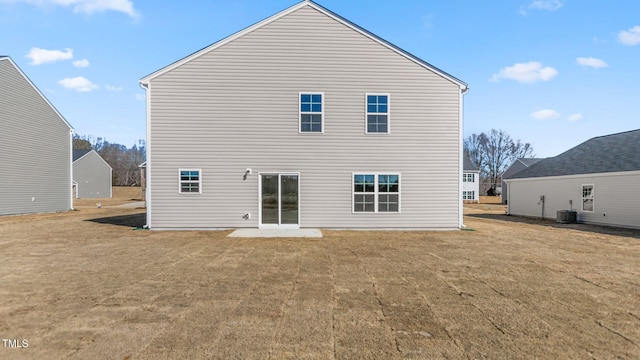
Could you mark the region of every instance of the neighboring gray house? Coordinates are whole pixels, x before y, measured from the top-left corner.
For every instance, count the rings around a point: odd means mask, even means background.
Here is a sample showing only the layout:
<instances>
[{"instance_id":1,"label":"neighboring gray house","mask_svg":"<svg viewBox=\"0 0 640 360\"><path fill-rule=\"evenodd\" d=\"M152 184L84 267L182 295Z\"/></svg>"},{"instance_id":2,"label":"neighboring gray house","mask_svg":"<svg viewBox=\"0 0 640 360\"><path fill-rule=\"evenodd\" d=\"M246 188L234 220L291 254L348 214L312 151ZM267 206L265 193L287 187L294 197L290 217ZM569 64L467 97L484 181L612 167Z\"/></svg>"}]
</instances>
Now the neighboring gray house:
<instances>
[{"instance_id":1,"label":"neighboring gray house","mask_svg":"<svg viewBox=\"0 0 640 360\"><path fill-rule=\"evenodd\" d=\"M507 204L508 200L508 186L505 180L510 178L517 173L527 168L543 159L541 158L519 158L512 163L501 175L501 198L503 204Z\"/></svg>"},{"instance_id":2,"label":"neighboring gray house","mask_svg":"<svg viewBox=\"0 0 640 360\"><path fill-rule=\"evenodd\" d=\"M0 56L0 169L0 215L62 211L72 209L72 167L71 163L72 141L72 127L10 58L6 56Z\"/></svg>"},{"instance_id":3,"label":"neighboring gray house","mask_svg":"<svg viewBox=\"0 0 640 360\"><path fill-rule=\"evenodd\" d=\"M140 79L147 94L147 224L151 229L287 228L311 227L328 228L431 229L459 229L462 224L462 98L467 89L466 84L311 1L304 1Z\"/></svg>"},{"instance_id":4,"label":"neighboring gray house","mask_svg":"<svg viewBox=\"0 0 640 360\"><path fill-rule=\"evenodd\" d=\"M462 190L462 198L465 203L479 203L479 171L478 167L474 166L469 159L465 156L463 160L463 167Z\"/></svg>"},{"instance_id":5,"label":"neighboring gray house","mask_svg":"<svg viewBox=\"0 0 640 360\"><path fill-rule=\"evenodd\" d=\"M507 210L510 215L555 218L558 210L576 210L578 222L634 228L640 228L640 202L637 195L640 182L640 129L593 138L555 157L543 159L530 167L519 172L507 180L509 192Z\"/></svg>"},{"instance_id":6,"label":"neighboring gray house","mask_svg":"<svg viewBox=\"0 0 640 360\"><path fill-rule=\"evenodd\" d=\"M112 167L94 150L73 150L73 175L76 198L112 198Z\"/></svg>"}]
</instances>

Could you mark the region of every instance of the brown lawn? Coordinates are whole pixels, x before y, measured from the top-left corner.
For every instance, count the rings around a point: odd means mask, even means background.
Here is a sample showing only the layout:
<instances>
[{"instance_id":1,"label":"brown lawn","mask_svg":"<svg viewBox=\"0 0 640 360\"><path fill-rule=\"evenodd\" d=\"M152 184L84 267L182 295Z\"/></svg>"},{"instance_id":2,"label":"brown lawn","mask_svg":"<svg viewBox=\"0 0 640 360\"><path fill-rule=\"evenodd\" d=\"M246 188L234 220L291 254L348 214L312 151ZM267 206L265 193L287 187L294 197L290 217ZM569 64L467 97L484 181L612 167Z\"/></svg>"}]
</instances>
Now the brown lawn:
<instances>
[{"instance_id":1,"label":"brown lawn","mask_svg":"<svg viewBox=\"0 0 640 360\"><path fill-rule=\"evenodd\" d=\"M583 359L640 359L640 232L579 225L564 225L506 217L500 205L478 205L467 207L466 231L436 232L411 232L325 231L322 239L246 239L226 237L228 231L210 232L196 231L164 232L133 229L144 224L143 209L89 206L67 213L0 217L0 338L28 342L28 348L0 347L1 359L313 359L516 359L520 358ZM136 196L129 194L122 201L126 203Z\"/></svg>"}]
</instances>

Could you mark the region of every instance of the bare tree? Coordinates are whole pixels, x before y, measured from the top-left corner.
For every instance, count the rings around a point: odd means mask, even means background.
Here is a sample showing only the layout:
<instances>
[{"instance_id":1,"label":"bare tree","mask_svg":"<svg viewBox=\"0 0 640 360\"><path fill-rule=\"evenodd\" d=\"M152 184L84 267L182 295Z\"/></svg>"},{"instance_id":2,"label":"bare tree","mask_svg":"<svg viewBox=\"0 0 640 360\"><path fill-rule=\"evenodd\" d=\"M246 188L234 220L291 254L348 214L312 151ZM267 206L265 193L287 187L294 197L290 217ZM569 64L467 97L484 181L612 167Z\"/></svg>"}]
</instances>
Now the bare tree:
<instances>
[{"instance_id":1,"label":"bare tree","mask_svg":"<svg viewBox=\"0 0 640 360\"><path fill-rule=\"evenodd\" d=\"M464 153L474 165L480 169L480 174L481 178L489 182L490 187L486 195L495 195L497 181L506 168L518 158L530 157L534 157L533 149L529 143L523 143L519 140L514 141L505 131L492 129L488 134L482 133L478 135L472 134L464 140Z\"/></svg>"},{"instance_id":2,"label":"bare tree","mask_svg":"<svg viewBox=\"0 0 640 360\"><path fill-rule=\"evenodd\" d=\"M146 144L144 140L138 140L137 144L134 144L130 149L123 145L115 143L111 143L100 137L86 136L81 136L75 133L74 138L74 149L94 149L112 168L112 183L116 186L140 186L141 182L139 165L145 161L146 155Z\"/></svg>"}]
</instances>

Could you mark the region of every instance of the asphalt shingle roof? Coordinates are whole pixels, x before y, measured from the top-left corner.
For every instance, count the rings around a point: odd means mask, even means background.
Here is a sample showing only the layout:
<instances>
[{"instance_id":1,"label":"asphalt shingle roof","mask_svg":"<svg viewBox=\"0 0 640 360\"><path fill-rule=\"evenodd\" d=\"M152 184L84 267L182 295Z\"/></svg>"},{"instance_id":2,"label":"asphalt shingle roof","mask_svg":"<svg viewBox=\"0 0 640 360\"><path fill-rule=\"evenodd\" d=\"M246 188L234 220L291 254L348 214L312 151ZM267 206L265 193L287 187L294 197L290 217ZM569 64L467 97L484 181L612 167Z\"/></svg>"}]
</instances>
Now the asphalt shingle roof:
<instances>
[{"instance_id":1,"label":"asphalt shingle roof","mask_svg":"<svg viewBox=\"0 0 640 360\"><path fill-rule=\"evenodd\" d=\"M557 156L544 159L515 174L510 178L524 178L599 173L631 171L640 171L640 129L597 137L591 139Z\"/></svg>"},{"instance_id":2,"label":"asphalt shingle roof","mask_svg":"<svg viewBox=\"0 0 640 360\"><path fill-rule=\"evenodd\" d=\"M91 151L93 151L89 149L74 149L73 152L73 159L72 161L74 162Z\"/></svg>"},{"instance_id":3,"label":"asphalt shingle roof","mask_svg":"<svg viewBox=\"0 0 640 360\"><path fill-rule=\"evenodd\" d=\"M478 171L478 167L474 166L469 159L465 156L463 159L463 170L474 171Z\"/></svg>"}]
</instances>

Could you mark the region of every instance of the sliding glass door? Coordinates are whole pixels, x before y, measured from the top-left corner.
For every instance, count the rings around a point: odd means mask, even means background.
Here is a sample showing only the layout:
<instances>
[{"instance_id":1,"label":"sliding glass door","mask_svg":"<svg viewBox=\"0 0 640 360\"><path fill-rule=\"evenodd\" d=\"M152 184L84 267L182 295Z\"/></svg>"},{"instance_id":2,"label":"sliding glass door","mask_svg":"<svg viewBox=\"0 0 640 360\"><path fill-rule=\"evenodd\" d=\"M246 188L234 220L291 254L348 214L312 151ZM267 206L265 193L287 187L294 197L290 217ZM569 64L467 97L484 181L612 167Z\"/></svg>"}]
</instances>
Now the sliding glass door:
<instances>
[{"instance_id":1,"label":"sliding glass door","mask_svg":"<svg viewBox=\"0 0 640 360\"><path fill-rule=\"evenodd\" d=\"M299 228L299 174L277 173L272 174L261 174L260 194L261 200L261 227L288 228Z\"/></svg>"}]
</instances>

